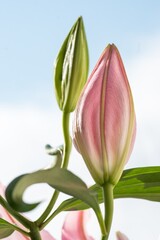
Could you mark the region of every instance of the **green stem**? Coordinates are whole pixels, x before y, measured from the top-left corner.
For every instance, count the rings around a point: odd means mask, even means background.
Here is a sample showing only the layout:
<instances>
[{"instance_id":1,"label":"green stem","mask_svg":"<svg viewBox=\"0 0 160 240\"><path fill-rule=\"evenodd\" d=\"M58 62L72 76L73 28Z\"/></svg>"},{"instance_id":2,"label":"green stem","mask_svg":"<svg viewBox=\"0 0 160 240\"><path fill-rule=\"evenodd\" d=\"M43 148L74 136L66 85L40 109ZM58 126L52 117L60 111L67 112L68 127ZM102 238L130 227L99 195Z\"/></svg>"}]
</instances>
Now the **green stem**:
<instances>
[{"instance_id":1,"label":"green stem","mask_svg":"<svg viewBox=\"0 0 160 240\"><path fill-rule=\"evenodd\" d=\"M33 240L42 240L41 236L40 235L39 229L36 224L37 223L32 223L32 226L30 228L30 238Z\"/></svg>"},{"instance_id":2,"label":"green stem","mask_svg":"<svg viewBox=\"0 0 160 240\"><path fill-rule=\"evenodd\" d=\"M107 240L109 238L106 236L102 236L101 240Z\"/></svg>"},{"instance_id":3,"label":"green stem","mask_svg":"<svg viewBox=\"0 0 160 240\"><path fill-rule=\"evenodd\" d=\"M62 119L62 125L64 140L64 149L62 163L62 168L67 168L69 160L72 145L72 141L70 136L69 127L70 113L63 112ZM36 222L38 227L39 226L42 229L43 226L47 224L43 224L43 223L49 215L54 206L57 199L59 195L59 193L56 189L46 209L40 217L39 217ZM51 217L49 217L45 223L47 223L53 218L54 214L52 214Z\"/></svg>"},{"instance_id":4,"label":"green stem","mask_svg":"<svg viewBox=\"0 0 160 240\"><path fill-rule=\"evenodd\" d=\"M51 199L47 207L40 217L36 220L36 222L37 226L41 227L41 225L46 218L47 218L51 211L54 206L59 194L59 192L55 190Z\"/></svg>"},{"instance_id":5,"label":"green stem","mask_svg":"<svg viewBox=\"0 0 160 240\"><path fill-rule=\"evenodd\" d=\"M107 240L107 234L106 227L103 220L102 214L100 209L100 207L98 212L96 208L96 210L95 213L97 217L101 231L102 236L102 240Z\"/></svg>"},{"instance_id":6,"label":"green stem","mask_svg":"<svg viewBox=\"0 0 160 240\"><path fill-rule=\"evenodd\" d=\"M113 215L113 185L107 182L107 183L104 184L103 187L104 202L105 214L104 220L107 233L107 237L106 240L108 239L111 227Z\"/></svg>"},{"instance_id":7,"label":"green stem","mask_svg":"<svg viewBox=\"0 0 160 240\"><path fill-rule=\"evenodd\" d=\"M46 225L60 212L55 210L40 226L39 225L39 229L42 230L44 228L45 228Z\"/></svg>"},{"instance_id":8,"label":"green stem","mask_svg":"<svg viewBox=\"0 0 160 240\"><path fill-rule=\"evenodd\" d=\"M17 226L18 225L12 224L14 227L14 229L24 235L29 236L30 235L29 232L26 231Z\"/></svg>"},{"instance_id":9,"label":"green stem","mask_svg":"<svg viewBox=\"0 0 160 240\"><path fill-rule=\"evenodd\" d=\"M72 146L72 141L70 135L69 127L70 113L63 112L62 119L63 134L64 138L64 151L63 155L62 168L67 168L69 160L71 150Z\"/></svg>"},{"instance_id":10,"label":"green stem","mask_svg":"<svg viewBox=\"0 0 160 240\"><path fill-rule=\"evenodd\" d=\"M30 221L26 218L10 207L10 206L2 196L0 196L0 203L12 216L16 219L24 226L29 229L31 227L32 223L31 221Z\"/></svg>"}]
</instances>

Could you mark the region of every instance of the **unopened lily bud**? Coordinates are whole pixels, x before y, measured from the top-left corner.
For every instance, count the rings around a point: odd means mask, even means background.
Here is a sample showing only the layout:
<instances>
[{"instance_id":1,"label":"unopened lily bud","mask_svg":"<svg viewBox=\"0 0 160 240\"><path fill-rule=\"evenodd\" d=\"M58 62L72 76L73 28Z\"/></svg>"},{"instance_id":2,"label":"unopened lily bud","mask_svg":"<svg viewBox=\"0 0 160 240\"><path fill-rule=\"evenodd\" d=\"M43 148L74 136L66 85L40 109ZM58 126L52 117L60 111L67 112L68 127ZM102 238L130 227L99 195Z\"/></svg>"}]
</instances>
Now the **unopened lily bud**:
<instances>
[{"instance_id":1,"label":"unopened lily bud","mask_svg":"<svg viewBox=\"0 0 160 240\"><path fill-rule=\"evenodd\" d=\"M107 182L111 182L114 186L118 181L123 171L125 165L129 157L134 144L135 134L135 113L131 90L129 84L121 57L115 45L109 45L104 51L93 71L91 74L78 102L76 109L73 127L73 137L74 143L77 149L82 156L90 172L96 183L102 185Z\"/></svg>"},{"instance_id":2,"label":"unopened lily bud","mask_svg":"<svg viewBox=\"0 0 160 240\"><path fill-rule=\"evenodd\" d=\"M72 112L75 108L81 92L87 79L89 63L88 50L87 42L85 33L83 21L82 17L80 17L73 26L65 40L59 52L55 62L54 71L54 82L57 101L59 106L62 111L68 112Z\"/></svg>"}]
</instances>

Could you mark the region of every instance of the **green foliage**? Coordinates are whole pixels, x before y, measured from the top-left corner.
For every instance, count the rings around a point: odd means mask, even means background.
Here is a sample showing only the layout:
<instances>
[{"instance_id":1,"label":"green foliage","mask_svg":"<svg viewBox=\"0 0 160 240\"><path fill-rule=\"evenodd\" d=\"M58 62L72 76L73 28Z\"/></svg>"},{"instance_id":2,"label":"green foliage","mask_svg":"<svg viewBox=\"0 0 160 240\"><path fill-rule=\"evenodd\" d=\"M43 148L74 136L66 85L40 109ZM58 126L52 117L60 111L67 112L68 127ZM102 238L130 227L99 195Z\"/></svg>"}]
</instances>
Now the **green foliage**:
<instances>
[{"instance_id":1,"label":"green foliage","mask_svg":"<svg viewBox=\"0 0 160 240\"><path fill-rule=\"evenodd\" d=\"M39 183L46 183L57 190L72 196L84 202L95 210L100 208L95 198L91 193L84 182L78 177L69 171L65 169L62 169L57 167L53 167L53 168L45 170L41 170L30 174L26 174L19 177L12 181L9 185L6 190L6 198L8 202L15 210L25 212L31 210L36 207L39 203L28 204L23 201L23 194L27 187L31 186L32 184Z\"/></svg>"},{"instance_id":2,"label":"green foliage","mask_svg":"<svg viewBox=\"0 0 160 240\"><path fill-rule=\"evenodd\" d=\"M15 230L14 225L13 225L1 218L0 219L0 239L3 239L11 235Z\"/></svg>"},{"instance_id":3,"label":"green foliage","mask_svg":"<svg viewBox=\"0 0 160 240\"><path fill-rule=\"evenodd\" d=\"M160 202L160 168L159 166L156 166L152 167L145 167L130 169L124 171L120 180L114 189L114 199L123 198L131 198L144 199L146 200ZM87 209L88 207L85 203L79 200L74 198L69 198L71 199L66 200L61 204L57 210L58 211L78 210ZM99 203L103 203L103 197L102 188L96 184L91 187L90 186L90 191L98 197L98 201Z\"/></svg>"},{"instance_id":4,"label":"green foliage","mask_svg":"<svg viewBox=\"0 0 160 240\"><path fill-rule=\"evenodd\" d=\"M59 207L56 211L80 210L85 209L90 207L95 208L97 204L94 197L97 197L99 203L103 203L103 197L102 188L96 184L88 189L85 183L78 177L69 171L55 167L51 169L46 170L42 170L29 174L23 175L17 178L10 183L6 190L6 197L11 206L18 211L23 211L23 212L31 210L36 207L40 203L28 204L22 200L23 194L26 188L36 183L48 183L52 187L58 190L74 197L64 201ZM114 198L137 198L160 202L160 167L154 167L146 167L130 169L124 171L120 180L114 189Z\"/></svg>"}]
</instances>

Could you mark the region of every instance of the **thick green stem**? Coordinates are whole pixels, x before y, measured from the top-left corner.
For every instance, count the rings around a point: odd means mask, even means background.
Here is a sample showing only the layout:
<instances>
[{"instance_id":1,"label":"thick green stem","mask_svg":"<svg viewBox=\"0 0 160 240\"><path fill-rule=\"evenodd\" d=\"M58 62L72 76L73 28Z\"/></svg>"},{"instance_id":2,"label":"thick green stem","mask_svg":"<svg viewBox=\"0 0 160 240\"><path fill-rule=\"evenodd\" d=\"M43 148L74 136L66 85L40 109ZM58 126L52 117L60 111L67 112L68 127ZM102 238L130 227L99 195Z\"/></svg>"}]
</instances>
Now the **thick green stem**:
<instances>
[{"instance_id":1,"label":"thick green stem","mask_svg":"<svg viewBox=\"0 0 160 240\"><path fill-rule=\"evenodd\" d=\"M30 238L33 240L42 240L41 236L40 235L39 229L36 224L37 223L32 223L32 226L30 228Z\"/></svg>"},{"instance_id":2,"label":"thick green stem","mask_svg":"<svg viewBox=\"0 0 160 240\"><path fill-rule=\"evenodd\" d=\"M104 220L107 233L107 237L106 240L108 239L111 227L113 215L113 185L107 182L107 183L104 184L103 187L104 202L105 214Z\"/></svg>"},{"instance_id":3,"label":"thick green stem","mask_svg":"<svg viewBox=\"0 0 160 240\"><path fill-rule=\"evenodd\" d=\"M103 236L102 235L101 240L107 240L109 238L107 236Z\"/></svg>"},{"instance_id":4,"label":"thick green stem","mask_svg":"<svg viewBox=\"0 0 160 240\"><path fill-rule=\"evenodd\" d=\"M72 146L72 141L70 136L69 125L70 113L63 112L62 119L63 134L64 138L64 151L63 155L62 168L67 168L69 160L71 150Z\"/></svg>"}]
</instances>

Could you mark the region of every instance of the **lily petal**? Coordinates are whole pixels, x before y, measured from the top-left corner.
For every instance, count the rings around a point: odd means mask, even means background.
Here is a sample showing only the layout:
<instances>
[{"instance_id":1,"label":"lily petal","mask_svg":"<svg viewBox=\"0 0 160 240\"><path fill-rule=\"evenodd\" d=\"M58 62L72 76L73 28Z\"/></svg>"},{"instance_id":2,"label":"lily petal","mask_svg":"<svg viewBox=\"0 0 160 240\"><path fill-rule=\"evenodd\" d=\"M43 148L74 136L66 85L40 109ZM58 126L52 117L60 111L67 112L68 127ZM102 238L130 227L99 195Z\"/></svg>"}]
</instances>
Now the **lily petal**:
<instances>
[{"instance_id":1,"label":"lily petal","mask_svg":"<svg viewBox=\"0 0 160 240\"><path fill-rule=\"evenodd\" d=\"M86 225L87 221L88 213L87 211L73 211L75 212L70 212L67 216L62 229L62 240L74 240L72 239L81 240L95 240L90 236L88 235L86 231Z\"/></svg>"}]
</instances>

